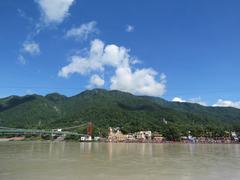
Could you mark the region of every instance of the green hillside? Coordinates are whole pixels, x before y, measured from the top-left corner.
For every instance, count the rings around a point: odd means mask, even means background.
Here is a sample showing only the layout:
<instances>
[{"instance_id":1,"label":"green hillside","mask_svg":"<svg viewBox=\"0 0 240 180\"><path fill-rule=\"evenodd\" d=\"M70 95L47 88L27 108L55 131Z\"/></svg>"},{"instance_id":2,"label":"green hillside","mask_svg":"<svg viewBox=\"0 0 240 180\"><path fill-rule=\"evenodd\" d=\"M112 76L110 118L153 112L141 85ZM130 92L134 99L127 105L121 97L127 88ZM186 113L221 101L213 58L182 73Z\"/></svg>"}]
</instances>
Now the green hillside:
<instances>
[{"instance_id":1,"label":"green hillside","mask_svg":"<svg viewBox=\"0 0 240 180\"><path fill-rule=\"evenodd\" d=\"M227 124L232 123L239 123L240 119L239 120L240 114L240 110L235 108L229 107L209 107L203 106L199 104L193 103L189 103L183 102L185 103L175 102L170 102L165 100L161 98L151 97L146 97L145 95L145 98L150 100L155 103L159 104L160 106L172 109L183 112L187 112L200 116L206 116L213 119Z\"/></svg>"},{"instance_id":2,"label":"green hillside","mask_svg":"<svg viewBox=\"0 0 240 180\"><path fill-rule=\"evenodd\" d=\"M227 130L240 130L240 110L232 108L221 108L205 107L197 104L185 103L178 103L166 101L160 98L140 96L135 96L131 94L119 91L109 91L101 89L94 89L85 91L75 96L69 97L64 96L57 93L50 94L46 96L30 95L22 97L14 96L8 97L0 100L0 126L24 128L57 128L68 127L82 124L89 121L93 121L95 133L100 133L104 134L109 126L116 127L120 127L125 132L132 132L140 130L148 130L164 132L170 128L184 134L189 130L196 134L200 134L209 131L220 134ZM163 120L164 118L167 122L167 125Z\"/></svg>"}]
</instances>

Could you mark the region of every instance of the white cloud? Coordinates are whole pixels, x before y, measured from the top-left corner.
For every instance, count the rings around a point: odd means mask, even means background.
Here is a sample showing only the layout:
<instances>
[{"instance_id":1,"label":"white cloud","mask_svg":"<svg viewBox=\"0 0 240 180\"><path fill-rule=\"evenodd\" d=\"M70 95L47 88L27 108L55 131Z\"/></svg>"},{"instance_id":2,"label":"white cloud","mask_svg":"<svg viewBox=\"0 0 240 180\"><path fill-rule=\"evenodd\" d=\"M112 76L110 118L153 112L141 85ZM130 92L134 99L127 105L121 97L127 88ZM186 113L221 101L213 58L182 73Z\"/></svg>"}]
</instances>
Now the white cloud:
<instances>
[{"instance_id":1,"label":"white cloud","mask_svg":"<svg viewBox=\"0 0 240 180\"><path fill-rule=\"evenodd\" d=\"M105 83L104 79L99 76L100 75L95 74L93 75L92 75L90 79L90 84L86 87L90 88L97 87L102 87L104 84Z\"/></svg>"},{"instance_id":2,"label":"white cloud","mask_svg":"<svg viewBox=\"0 0 240 180\"><path fill-rule=\"evenodd\" d=\"M22 46L21 50L20 50L17 58L19 63L23 65L24 65L28 62L27 61L23 55L25 53L27 53L31 55L36 55L40 54L40 49L39 44L33 41L25 41L22 45Z\"/></svg>"},{"instance_id":3,"label":"white cloud","mask_svg":"<svg viewBox=\"0 0 240 180\"><path fill-rule=\"evenodd\" d=\"M148 69L142 68L144 69L138 69L134 71L129 67L118 67L116 70L115 74L111 79L111 84L110 89L115 89L128 92L139 95L160 96L161 96L165 93L166 89L166 83L165 78L163 79L159 77L159 80L156 80L157 71L156 73L153 69Z\"/></svg>"},{"instance_id":4,"label":"white cloud","mask_svg":"<svg viewBox=\"0 0 240 180\"><path fill-rule=\"evenodd\" d=\"M232 107L240 109L240 101L235 102L233 101L220 99L214 104L212 105L215 107Z\"/></svg>"},{"instance_id":5,"label":"white cloud","mask_svg":"<svg viewBox=\"0 0 240 180\"><path fill-rule=\"evenodd\" d=\"M162 73L159 77L157 72L150 68L145 68L133 70L131 66L133 64L130 62L135 62L136 58L129 56L129 50L124 47L118 46L114 44L106 45L100 40L96 39L97 40L92 41L90 49L87 56L82 56L76 55L71 57L70 64L64 67L59 71L58 75L66 78L70 75L74 73L78 73L82 75L85 75L95 71L104 72L104 68L108 66L115 69L115 73L110 79L110 89L115 89L129 92L134 94L143 95L157 96L161 96L165 93L166 89L166 76Z\"/></svg>"},{"instance_id":6,"label":"white cloud","mask_svg":"<svg viewBox=\"0 0 240 180\"><path fill-rule=\"evenodd\" d=\"M130 60L127 49L123 47L119 47L115 45L106 45L100 40L96 39L91 42L91 46L88 55L84 57L80 56L72 56L70 61L72 62L68 65L62 68L59 72L59 76L66 77L67 77L71 74L76 73L78 73L82 75L89 73L93 71L102 71L104 70L104 66L110 66L114 67L121 66L128 66Z\"/></svg>"},{"instance_id":7,"label":"white cloud","mask_svg":"<svg viewBox=\"0 0 240 180\"><path fill-rule=\"evenodd\" d=\"M127 25L125 30L127 31L125 32L133 32L135 28L133 28L135 27L131 25Z\"/></svg>"},{"instance_id":8,"label":"white cloud","mask_svg":"<svg viewBox=\"0 0 240 180\"><path fill-rule=\"evenodd\" d=\"M174 102L182 102L180 103L185 102L187 102L185 100L179 97L175 97L171 100Z\"/></svg>"},{"instance_id":9,"label":"white cloud","mask_svg":"<svg viewBox=\"0 0 240 180\"><path fill-rule=\"evenodd\" d=\"M39 44L33 41L26 41L28 42L24 42L23 45L23 51L28 53L32 55L36 55L40 53L40 51Z\"/></svg>"},{"instance_id":10,"label":"white cloud","mask_svg":"<svg viewBox=\"0 0 240 180\"><path fill-rule=\"evenodd\" d=\"M104 48L104 44L102 41L98 40L94 40L93 42L92 40L91 47L89 53L89 55L85 57L79 56L76 55L71 57L71 63L60 70L58 74L59 76L67 78L70 74L77 73L83 75L95 70L103 70L103 66L102 57Z\"/></svg>"},{"instance_id":11,"label":"white cloud","mask_svg":"<svg viewBox=\"0 0 240 180\"><path fill-rule=\"evenodd\" d=\"M35 2L39 5L40 9L41 16L39 22L38 20L34 26L34 29L27 35L26 39L21 48L18 56L18 60L20 64L26 64L26 61L22 54L23 53L28 53L32 55L36 55L40 53L40 48L38 43L34 42L34 37L38 35L44 28L51 24L58 24L62 22L69 14L69 10L70 6L74 3L75 0L35 0ZM27 15L23 10L19 9L17 9L18 15L23 18L27 20L32 24L34 20L33 18L27 16Z\"/></svg>"},{"instance_id":12,"label":"white cloud","mask_svg":"<svg viewBox=\"0 0 240 180\"><path fill-rule=\"evenodd\" d=\"M202 100L200 97L194 98L192 98L188 100L186 100L180 97L175 97L171 100L174 102L176 102L185 103L183 102L194 103L199 104L203 106L207 106L207 103L203 101Z\"/></svg>"},{"instance_id":13,"label":"white cloud","mask_svg":"<svg viewBox=\"0 0 240 180\"><path fill-rule=\"evenodd\" d=\"M69 10L70 6L74 3L74 0L37 0L35 1L39 4L41 11L43 20L46 24L53 23L61 23L64 19L65 18L69 15Z\"/></svg>"},{"instance_id":14,"label":"white cloud","mask_svg":"<svg viewBox=\"0 0 240 180\"><path fill-rule=\"evenodd\" d=\"M73 38L77 40L84 40L88 39L88 38L91 34L95 34L99 32L99 31L96 26L98 24L94 21L93 21L83 24L76 28L73 28L67 31L65 36L69 38Z\"/></svg>"},{"instance_id":15,"label":"white cloud","mask_svg":"<svg viewBox=\"0 0 240 180\"><path fill-rule=\"evenodd\" d=\"M89 61L88 59L80 57L81 56L72 56L71 59L71 63L68 65L64 67L59 71L58 75L65 78L69 77L69 75L74 73L78 73L82 75L86 74L86 73L91 71L94 70L100 69L102 68L102 64L96 62L96 63L93 61Z\"/></svg>"}]
</instances>

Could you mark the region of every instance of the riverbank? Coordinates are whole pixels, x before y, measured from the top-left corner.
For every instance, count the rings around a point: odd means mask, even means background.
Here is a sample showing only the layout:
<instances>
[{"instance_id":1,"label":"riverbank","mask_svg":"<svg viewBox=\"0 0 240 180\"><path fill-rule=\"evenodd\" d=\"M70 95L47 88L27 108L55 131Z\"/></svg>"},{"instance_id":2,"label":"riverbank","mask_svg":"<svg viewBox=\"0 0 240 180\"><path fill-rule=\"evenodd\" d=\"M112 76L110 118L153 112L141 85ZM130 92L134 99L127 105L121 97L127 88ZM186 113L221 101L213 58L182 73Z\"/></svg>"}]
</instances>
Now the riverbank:
<instances>
[{"instance_id":1,"label":"riverbank","mask_svg":"<svg viewBox=\"0 0 240 180\"><path fill-rule=\"evenodd\" d=\"M58 139L53 140L49 140L38 138L34 138L16 137L13 137L9 138L0 138L0 142L17 141L42 141L63 142L83 142L90 143L94 142L99 143L115 143L113 144L121 143L132 144L130 143L144 144L142 143L149 144L240 144L240 142L233 141L231 140L219 141L215 140L207 141L198 141L194 142L188 141L151 141L116 141L110 142L105 140L95 141L88 141L70 140L56 140Z\"/></svg>"}]
</instances>

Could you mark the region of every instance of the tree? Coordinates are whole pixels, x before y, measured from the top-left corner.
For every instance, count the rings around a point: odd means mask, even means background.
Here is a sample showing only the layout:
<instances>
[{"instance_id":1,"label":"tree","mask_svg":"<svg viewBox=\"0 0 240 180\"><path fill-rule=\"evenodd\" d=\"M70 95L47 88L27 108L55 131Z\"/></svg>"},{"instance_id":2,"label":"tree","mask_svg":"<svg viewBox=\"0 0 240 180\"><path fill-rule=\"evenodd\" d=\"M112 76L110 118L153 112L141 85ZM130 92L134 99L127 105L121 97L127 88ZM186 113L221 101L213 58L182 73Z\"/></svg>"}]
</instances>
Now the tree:
<instances>
[{"instance_id":1,"label":"tree","mask_svg":"<svg viewBox=\"0 0 240 180\"><path fill-rule=\"evenodd\" d=\"M180 141L181 134L178 128L172 125L166 125L164 128L162 133L163 135L166 139L166 140L171 141Z\"/></svg>"}]
</instances>

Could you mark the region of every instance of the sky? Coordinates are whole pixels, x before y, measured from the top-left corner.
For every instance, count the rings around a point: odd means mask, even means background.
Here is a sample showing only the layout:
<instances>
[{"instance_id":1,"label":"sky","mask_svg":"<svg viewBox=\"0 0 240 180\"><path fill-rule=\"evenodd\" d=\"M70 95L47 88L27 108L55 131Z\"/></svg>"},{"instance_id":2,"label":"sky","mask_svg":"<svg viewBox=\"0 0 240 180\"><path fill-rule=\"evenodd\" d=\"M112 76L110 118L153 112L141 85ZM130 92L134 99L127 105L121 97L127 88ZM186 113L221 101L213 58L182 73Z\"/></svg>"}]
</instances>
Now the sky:
<instances>
[{"instance_id":1,"label":"sky","mask_svg":"<svg viewBox=\"0 0 240 180\"><path fill-rule=\"evenodd\" d=\"M240 85L239 81L240 73L240 0L205 0L197 1L187 0L183 1L175 0L123 0L119 1L103 0L23 0L0 1L0 83L0 98L12 95L40 94L45 95L49 93L56 92L69 96L77 94L87 89L99 88L116 89L138 95L144 95L160 97L172 101L197 103L209 106L229 106L240 108Z\"/></svg>"}]
</instances>

